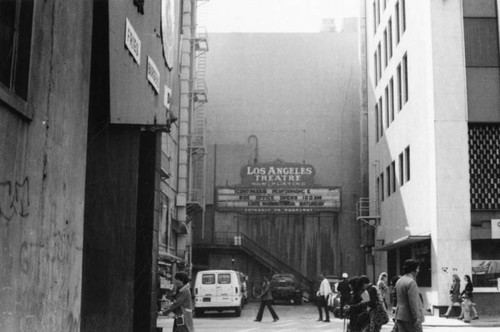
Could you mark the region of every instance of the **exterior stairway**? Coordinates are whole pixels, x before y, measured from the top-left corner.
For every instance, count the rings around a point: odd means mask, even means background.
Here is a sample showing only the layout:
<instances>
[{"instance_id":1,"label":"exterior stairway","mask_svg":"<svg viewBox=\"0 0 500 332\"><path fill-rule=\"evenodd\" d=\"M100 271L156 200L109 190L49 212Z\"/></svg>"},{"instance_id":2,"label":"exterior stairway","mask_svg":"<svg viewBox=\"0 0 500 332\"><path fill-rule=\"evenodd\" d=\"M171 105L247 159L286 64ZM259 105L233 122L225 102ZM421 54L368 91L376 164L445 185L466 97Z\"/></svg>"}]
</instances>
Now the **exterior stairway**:
<instances>
[{"instance_id":1,"label":"exterior stairway","mask_svg":"<svg viewBox=\"0 0 500 332\"><path fill-rule=\"evenodd\" d=\"M239 249L263 265L271 270L281 274L293 274L303 290L310 291L314 285L314 282L270 252L248 236L240 232L219 232L215 234L213 246L218 247L228 247L234 249Z\"/></svg>"}]
</instances>

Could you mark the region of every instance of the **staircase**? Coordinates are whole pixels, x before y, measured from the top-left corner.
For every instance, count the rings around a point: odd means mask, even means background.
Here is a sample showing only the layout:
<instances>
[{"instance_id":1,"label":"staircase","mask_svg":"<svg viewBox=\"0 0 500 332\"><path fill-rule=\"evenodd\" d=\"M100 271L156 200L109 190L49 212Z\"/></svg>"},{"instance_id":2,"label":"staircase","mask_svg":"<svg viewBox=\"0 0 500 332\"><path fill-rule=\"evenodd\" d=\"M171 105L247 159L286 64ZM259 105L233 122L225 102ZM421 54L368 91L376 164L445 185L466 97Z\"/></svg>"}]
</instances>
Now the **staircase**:
<instances>
[{"instance_id":1,"label":"staircase","mask_svg":"<svg viewBox=\"0 0 500 332\"><path fill-rule=\"evenodd\" d=\"M214 237L214 241L213 245L220 247L228 247L230 248L239 249L263 265L271 270L281 274L293 274L303 290L309 291L313 287L314 282L298 271L286 263L246 235L240 232L217 232Z\"/></svg>"}]
</instances>

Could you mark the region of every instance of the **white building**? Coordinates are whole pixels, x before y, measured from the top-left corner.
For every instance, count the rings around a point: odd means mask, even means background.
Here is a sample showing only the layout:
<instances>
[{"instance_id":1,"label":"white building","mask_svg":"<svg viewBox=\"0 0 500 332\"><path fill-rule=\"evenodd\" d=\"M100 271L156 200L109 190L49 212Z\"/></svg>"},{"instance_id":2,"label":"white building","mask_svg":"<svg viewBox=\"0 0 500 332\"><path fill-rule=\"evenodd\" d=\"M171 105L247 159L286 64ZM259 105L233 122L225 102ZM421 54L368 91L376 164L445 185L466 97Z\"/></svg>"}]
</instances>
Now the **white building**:
<instances>
[{"instance_id":1,"label":"white building","mask_svg":"<svg viewBox=\"0 0 500 332\"><path fill-rule=\"evenodd\" d=\"M369 174L370 202L378 202L372 204L371 221L376 220L375 257L377 274L386 270L391 277L400 273L403 261L411 257L420 259L422 264L418 281L427 309L448 305L452 274L459 274L461 281L466 274L473 278L475 299L481 314L496 309L500 303L499 283L500 273L500 140L500 84L497 10L499 5L496 0L365 0L369 141Z\"/></svg>"}]
</instances>

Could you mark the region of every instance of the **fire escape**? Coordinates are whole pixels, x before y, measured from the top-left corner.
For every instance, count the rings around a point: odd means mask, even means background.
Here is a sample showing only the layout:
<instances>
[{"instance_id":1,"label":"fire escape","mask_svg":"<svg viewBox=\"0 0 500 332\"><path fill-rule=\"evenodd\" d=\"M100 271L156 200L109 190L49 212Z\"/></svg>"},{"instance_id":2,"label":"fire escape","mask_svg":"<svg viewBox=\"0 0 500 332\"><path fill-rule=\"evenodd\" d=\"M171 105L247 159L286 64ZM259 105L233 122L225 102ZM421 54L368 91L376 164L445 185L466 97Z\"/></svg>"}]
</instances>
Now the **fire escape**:
<instances>
[{"instance_id":1,"label":"fire escape","mask_svg":"<svg viewBox=\"0 0 500 332\"><path fill-rule=\"evenodd\" d=\"M189 97L189 117L188 154L189 185L188 189L187 202L188 215L192 215L198 211L201 211L202 225L204 224L205 194L206 152L206 141L205 137L206 123L207 88L205 79L206 69L206 55L208 51L208 35L205 27L193 27L192 37L190 41L190 50L194 69L190 84ZM197 1L198 5L207 1Z\"/></svg>"}]
</instances>

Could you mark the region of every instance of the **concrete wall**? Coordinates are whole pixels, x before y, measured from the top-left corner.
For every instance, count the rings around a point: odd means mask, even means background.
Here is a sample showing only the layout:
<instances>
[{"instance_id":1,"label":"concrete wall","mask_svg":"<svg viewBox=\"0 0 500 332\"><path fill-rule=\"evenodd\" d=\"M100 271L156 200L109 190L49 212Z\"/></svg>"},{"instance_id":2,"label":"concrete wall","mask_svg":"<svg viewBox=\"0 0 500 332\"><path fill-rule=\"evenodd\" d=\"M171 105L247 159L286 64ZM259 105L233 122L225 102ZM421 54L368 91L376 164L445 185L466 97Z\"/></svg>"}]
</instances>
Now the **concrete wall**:
<instances>
[{"instance_id":1,"label":"concrete wall","mask_svg":"<svg viewBox=\"0 0 500 332\"><path fill-rule=\"evenodd\" d=\"M468 165L466 80L463 41L463 30L462 1L406 1L406 29L377 87L373 79L373 60L369 61L368 71L372 78L369 96L370 120L370 161L373 168L370 175L370 197L377 197L376 178L392 161L396 161L396 170L398 170L398 156L409 145L411 153L411 180L400 187L401 179L397 176L398 185L395 193L381 203L381 226L378 236L388 242L409 235L430 234L432 239L431 258L432 288L424 289L427 305L445 304L448 300L448 291L453 272L462 275L470 273L470 210ZM396 68L407 53L408 65L409 99L400 112L395 111L395 118L378 143L375 139L375 124L374 106L392 76L396 81ZM368 55L371 59L389 18L395 23L395 1L389 1L387 9L381 17L381 26L374 37L368 38ZM367 27L373 26L371 1L367 1ZM366 35L373 36L372 27ZM383 263L385 253L378 260Z\"/></svg>"},{"instance_id":2,"label":"concrete wall","mask_svg":"<svg viewBox=\"0 0 500 332\"><path fill-rule=\"evenodd\" d=\"M30 82L28 105L33 111L32 119L28 120L0 103L0 245L0 331L78 331L80 326L81 281L82 263L84 196L88 104L89 98L90 61L92 21L92 1L36 1L34 8Z\"/></svg>"}]
</instances>

